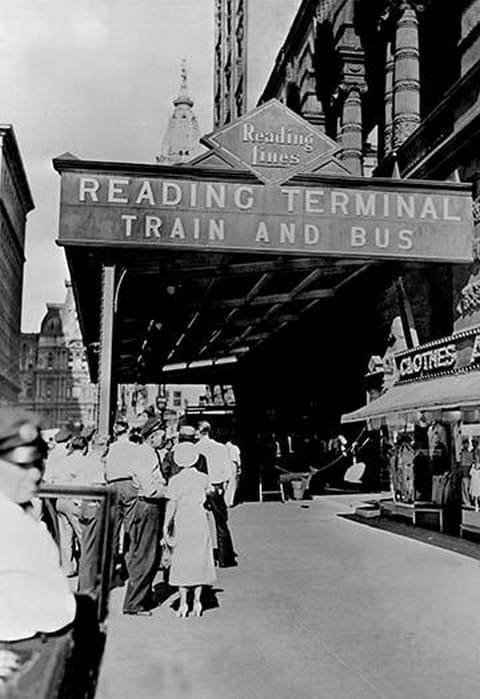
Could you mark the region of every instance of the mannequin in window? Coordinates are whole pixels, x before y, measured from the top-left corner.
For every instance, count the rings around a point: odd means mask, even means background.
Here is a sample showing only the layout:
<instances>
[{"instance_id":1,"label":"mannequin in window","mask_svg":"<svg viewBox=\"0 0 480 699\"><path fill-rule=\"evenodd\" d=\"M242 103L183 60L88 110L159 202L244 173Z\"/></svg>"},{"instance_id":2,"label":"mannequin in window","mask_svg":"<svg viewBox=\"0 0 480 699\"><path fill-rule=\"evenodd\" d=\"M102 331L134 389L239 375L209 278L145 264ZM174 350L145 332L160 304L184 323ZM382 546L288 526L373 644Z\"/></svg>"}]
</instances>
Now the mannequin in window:
<instances>
[{"instance_id":1,"label":"mannequin in window","mask_svg":"<svg viewBox=\"0 0 480 699\"><path fill-rule=\"evenodd\" d=\"M480 511L480 454L478 448L478 446L473 455L473 462L472 466L470 470L470 495L473 500L475 509L476 512Z\"/></svg>"},{"instance_id":2,"label":"mannequin in window","mask_svg":"<svg viewBox=\"0 0 480 699\"><path fill-rule=\"evenodd\" d=\"M470 498L470 474L473 464L473 455L469 448L469 439L464 437L462 441L459 457L461 480L462 506L469 507L471 503Z\"/></svg>"},{"instance_id":3,"label":"mannequin in window","mask_svg":"<svg viewBox=\"0 0 480 699\"><path fill-rule=\"evenodd\" d=\"M442 475L449 471L449 465L447 449L444 443L438 441L431 451L432 485L432 501L441 505L443 496L443 482Z\"/></svg>"}]
</instances>

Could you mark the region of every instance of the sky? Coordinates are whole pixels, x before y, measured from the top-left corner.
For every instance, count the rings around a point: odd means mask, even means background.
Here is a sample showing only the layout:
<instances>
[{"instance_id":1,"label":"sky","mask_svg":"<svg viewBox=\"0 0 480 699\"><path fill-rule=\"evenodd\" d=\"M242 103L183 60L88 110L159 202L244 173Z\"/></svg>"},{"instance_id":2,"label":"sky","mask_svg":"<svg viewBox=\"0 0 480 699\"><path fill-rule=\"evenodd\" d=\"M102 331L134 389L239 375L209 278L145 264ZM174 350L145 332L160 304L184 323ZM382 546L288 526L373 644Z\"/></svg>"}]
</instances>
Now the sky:
<instances>
[{"instance_id":1,"label":"sky","mask_svg":"<svg viewBox=\"0 0 480 699\"><path fill-rule=\"evenodd\" d=\"M37 332L48 302L62 302L65 294L64 280L69 278L63 251L55 243L58 231L59 189L60 180L51 163L54 157L68 152L85 159L152 163L159 151L180 82L180 66L183 58L187 60L189 89L202 134L212 130L213 96L213 38L214 0L17 0L3 4L0 22L0 123L13 124L36 208L28 216L27 223L22 322L23 332ZM249 104L253 106L262 90L300 0L249 0Z\"/></svg>"}]
</instances>

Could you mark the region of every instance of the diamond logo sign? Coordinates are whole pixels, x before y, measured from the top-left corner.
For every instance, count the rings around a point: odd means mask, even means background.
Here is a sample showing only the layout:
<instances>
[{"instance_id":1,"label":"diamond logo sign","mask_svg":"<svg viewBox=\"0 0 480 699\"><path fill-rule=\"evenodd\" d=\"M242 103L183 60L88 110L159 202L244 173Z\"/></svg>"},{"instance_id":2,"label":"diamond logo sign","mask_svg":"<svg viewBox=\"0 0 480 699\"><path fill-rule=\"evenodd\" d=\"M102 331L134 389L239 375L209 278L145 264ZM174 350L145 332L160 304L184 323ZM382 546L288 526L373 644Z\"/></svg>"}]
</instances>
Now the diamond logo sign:
<instances>
[{"instance_id":1,"label":"diamond logo sign","mask_svg":"<svg viewBox=\"0 0 480 699\"><path fill-rule=\"evenodd\" d=\"M266 183L281 184L300 172L310 172L323 161L331 157L339 148L338 144L277 100L272 99L234 122L204 137L202 141L213 149L219 149L236 162L243 168L248 168Z\"/></svg>"}]
</instances>

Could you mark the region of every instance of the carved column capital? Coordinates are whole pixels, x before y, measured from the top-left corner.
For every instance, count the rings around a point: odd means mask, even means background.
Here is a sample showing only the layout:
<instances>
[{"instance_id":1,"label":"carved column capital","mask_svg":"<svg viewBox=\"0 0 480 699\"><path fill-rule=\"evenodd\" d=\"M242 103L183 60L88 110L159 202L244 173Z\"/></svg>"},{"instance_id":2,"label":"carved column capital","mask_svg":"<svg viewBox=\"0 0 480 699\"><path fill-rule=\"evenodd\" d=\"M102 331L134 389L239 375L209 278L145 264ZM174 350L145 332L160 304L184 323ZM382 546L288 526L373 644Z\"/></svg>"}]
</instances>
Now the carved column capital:
<instances>
[{"instance_id":1,"label":"carved column capital","mask_svg":"<svg viewBox=\"0 0 480 699\"><path fill-rule=\"evenodd\" d=\"M403 14L407 11L413 11L418 20L431 0L385 0L384 6L378 18L378 27L380 31L384 31L387 35L391 35L395 30L395 26Z\"/></svg>"},{"instance_id":2,"label":"carved column capital","mask_svg":"<svg viewBox=\"0 0 480 699\"><path fill-rule=\"evenodd\" d=\"M334 94L335 100L343 97L351 91L356 90L362 95L367 91L366 74L363 51L360 55L356 52L343 49L339 53L341 60L341 66L340 81Z\"/></svg>"},{"instance_id":3,"label":"carved column capital","mask_svg":"<svg viewBox=\"0 0 480 699\"><path fill-rule=\"evenodd\" d=\"M345 80L340 83L337 87L338 94L343 97L347 97L351 92L357 92L361 96L367 92L367 85L364 83Z\"/></svg>"},{"instance_id":4,"label":"carved column capital","mask_svg":"<svg viewBox=\"0 0 480 699\"><path fill-rule=\"evenodd\" d=\"M391 20L395 20L406 10L414 10L418 14L422 13L430 0L385 0L384 6L380 16L380 22L387 22Z\"/></svg>"}]
</instances>

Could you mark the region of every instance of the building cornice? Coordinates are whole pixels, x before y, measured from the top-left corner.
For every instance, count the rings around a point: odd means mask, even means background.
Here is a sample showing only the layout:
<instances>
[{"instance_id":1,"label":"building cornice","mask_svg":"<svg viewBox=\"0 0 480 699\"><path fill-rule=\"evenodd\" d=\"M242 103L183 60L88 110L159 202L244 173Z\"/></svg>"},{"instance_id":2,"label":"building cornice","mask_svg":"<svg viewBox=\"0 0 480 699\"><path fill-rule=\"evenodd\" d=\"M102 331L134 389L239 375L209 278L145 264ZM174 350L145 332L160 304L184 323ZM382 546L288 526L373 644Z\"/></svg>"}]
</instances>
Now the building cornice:
<instances>
[{"instance_id":1,"label":"building cornice","mask_svg":"<svg viewBox=\"0 0 480 699\"><path fill-rule=\"evenodd\" d=\"M0 140L15 174L16 183L18 184L22 198L22 202L25 215L35 208L33 199L25 170L13 127L11 124L0 124Z\"/></svg>"}]
</instances>

